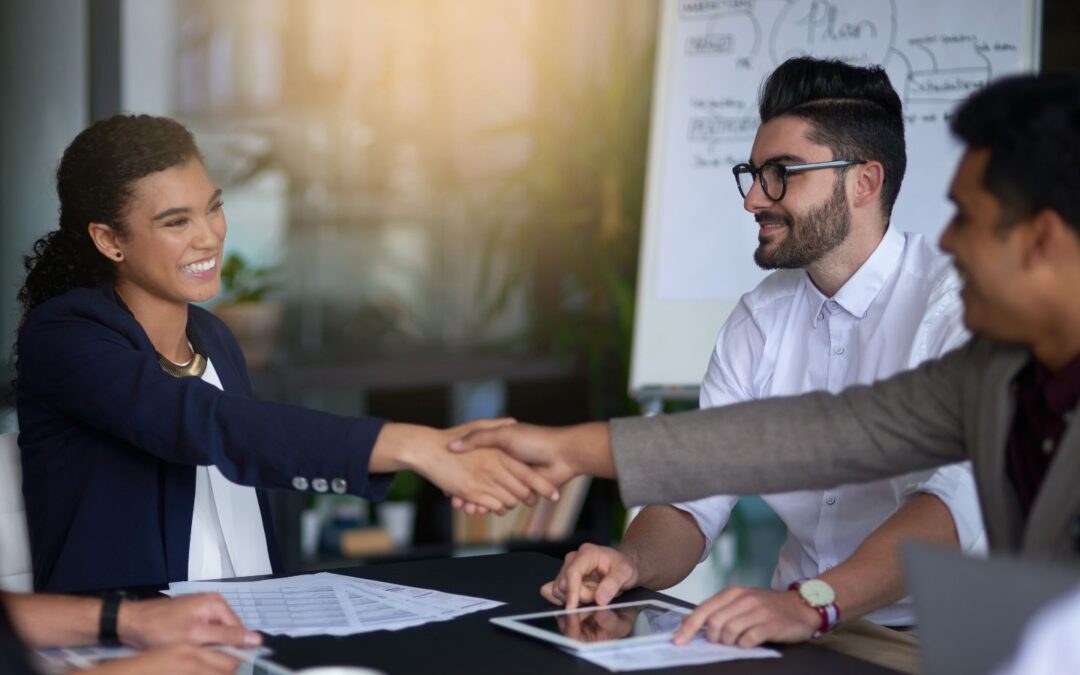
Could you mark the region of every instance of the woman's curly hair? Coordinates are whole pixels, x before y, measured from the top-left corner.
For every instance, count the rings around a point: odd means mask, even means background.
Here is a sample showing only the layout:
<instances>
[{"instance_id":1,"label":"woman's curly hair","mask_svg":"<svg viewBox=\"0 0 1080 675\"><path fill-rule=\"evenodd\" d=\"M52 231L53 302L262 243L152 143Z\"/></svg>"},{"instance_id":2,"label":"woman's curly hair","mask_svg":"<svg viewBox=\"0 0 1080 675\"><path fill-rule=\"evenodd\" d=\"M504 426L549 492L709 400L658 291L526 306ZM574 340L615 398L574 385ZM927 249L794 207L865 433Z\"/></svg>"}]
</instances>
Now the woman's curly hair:
<instances>
[{"instance_id":1,"label":"woman's curly hair","mask_svg":"<svg viewBox=\"0 0 1080 675\"><path fill-rule=\"evenodd\" d=\"M95 123L77 135L62 155L56 174L57 193L59 198L59 226L33 243L32 253L24 258L26 279L17 296L22 308L22 321L38 305L73 288L97 286L115 279L115 266L98 251L89 235L88 227L92 222L108 225L122 237L127 233L124 217L136 181L148 175L181 165L199 154L192 135L184 126L172 119L145 115L118 115Z\"/></svg>"}]
</instances>

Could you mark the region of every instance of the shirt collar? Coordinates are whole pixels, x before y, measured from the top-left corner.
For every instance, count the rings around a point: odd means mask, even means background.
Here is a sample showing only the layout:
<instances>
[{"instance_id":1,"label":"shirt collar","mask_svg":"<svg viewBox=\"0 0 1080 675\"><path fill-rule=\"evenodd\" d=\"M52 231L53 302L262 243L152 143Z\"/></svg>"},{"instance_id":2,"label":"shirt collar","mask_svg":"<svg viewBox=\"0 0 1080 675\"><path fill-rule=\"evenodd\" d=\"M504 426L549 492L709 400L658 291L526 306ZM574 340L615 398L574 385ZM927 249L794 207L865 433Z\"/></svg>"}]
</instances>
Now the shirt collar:
<instances>
[{"instance_id":1,"label":"shirt collar","mask_svg":"<svg viewBox=\"0 0 1080 675\"><path fill-rule=\"evenodd\" d=\"M807 274L806 281L815 292L812 296L816 300L820 299L811 315L812 326L816 328L820 320L824 319L826 308L830 313L837 305L858 319L865 317L871 304L895 271L900 261L905 242L904 235L894 227L888 227L882 239L871 255L847 282L842 286L832 298L827 298L815 287Z\"/></svg>"},{"instance_id":2,"label":"shirt collar","mask_svg":"<svg viewBox=\"0 0 1080 675\"><path fill-rule=\"evenodd\" d=\"M1027 385L1040 390L1050 410L1059 416L1063 416L1074 408L1080 398L1080 357L1077 357L1058 371L1053 371L1033 358L1031 377Z\"/></svg>"}]
</instances>

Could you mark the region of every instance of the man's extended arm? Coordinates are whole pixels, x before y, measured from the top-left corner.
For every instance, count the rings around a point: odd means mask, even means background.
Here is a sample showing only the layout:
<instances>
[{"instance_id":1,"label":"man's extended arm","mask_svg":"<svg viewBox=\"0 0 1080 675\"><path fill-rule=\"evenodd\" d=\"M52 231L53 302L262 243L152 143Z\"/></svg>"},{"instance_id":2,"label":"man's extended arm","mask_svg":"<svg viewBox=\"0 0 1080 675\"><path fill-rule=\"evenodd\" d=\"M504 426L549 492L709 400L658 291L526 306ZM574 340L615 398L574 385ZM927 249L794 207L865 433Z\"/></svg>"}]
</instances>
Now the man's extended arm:
<instances>
[{"instance_id":1,"label":"man's extended arm","mask_svg":"<svg viewBox=\"0 0 1080 675\"><path fill-rule=\"evenodd\" d=\"M742 495L831 487L848 482L864 482L967 459L963 425L964 379L985 370L990 361L973 347L976 341L939 359L870 386L854 386L839 394L816 393L755 401L713 409L646 418L629 418L556 429L524 425L474 432L450 444L456 452L487 446L499 447L525 462L539 466L546 477L558 486L578 474L618 478L624 504L636 505L692 499L719 493Z\"/></svg>"},{"instance_id":2,"label":"man's extended arm","mask_svg":"<svg viewBox=\"0 0 1080 675\"><path fill-rule=\"evenodd\" d=\"M629 505L698 498L711 494L761 494L833 487L840 484L871 481L966 459L964 420L973 417L963 406L977 405L973 396L964 396L965 387L978 390L976 377L986 370L989 360L970 344L935 361L868 386L853 386L836 395L822 392L790 397L765 399L718 408L666 416L618 419L611 423L610 440L623 501ZM586 452L568 447L556 452L587 455L576 463L602 466L596 459L606 453L591 446Z\"/></svg>"}]
</instances>

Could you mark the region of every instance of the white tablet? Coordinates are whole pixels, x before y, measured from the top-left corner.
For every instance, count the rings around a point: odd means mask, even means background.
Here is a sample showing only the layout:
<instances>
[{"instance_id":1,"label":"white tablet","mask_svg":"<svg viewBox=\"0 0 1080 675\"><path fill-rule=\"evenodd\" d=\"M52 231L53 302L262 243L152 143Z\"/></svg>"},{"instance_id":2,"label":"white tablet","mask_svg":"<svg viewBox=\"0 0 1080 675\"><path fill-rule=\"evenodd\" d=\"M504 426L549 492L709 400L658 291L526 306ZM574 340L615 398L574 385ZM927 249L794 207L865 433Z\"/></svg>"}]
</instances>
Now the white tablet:
<instances>
[{"instance_id":1,"label":"white tablet","mask_svg":"<svg viewBox=\"0 0 1080 675\"><path fill-rule=\"evenodd\" d=\"M609 648L621 645L670 640L690 609L658 600L646 600L580 608L492 618L491 623L578 651Z\"/></svg>"}]
</instances>

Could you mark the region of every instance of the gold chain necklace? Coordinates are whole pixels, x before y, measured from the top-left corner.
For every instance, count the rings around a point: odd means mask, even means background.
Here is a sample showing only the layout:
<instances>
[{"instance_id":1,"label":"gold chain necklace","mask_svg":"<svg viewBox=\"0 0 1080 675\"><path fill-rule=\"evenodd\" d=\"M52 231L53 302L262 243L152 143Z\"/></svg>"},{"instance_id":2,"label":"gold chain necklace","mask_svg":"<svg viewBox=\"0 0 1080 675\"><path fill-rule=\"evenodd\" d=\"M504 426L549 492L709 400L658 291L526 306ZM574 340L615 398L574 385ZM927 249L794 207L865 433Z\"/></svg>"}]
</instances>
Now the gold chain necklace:
<instances>
[{"instance_id":1,"label":"gold chain necklace","mask_svg":"<svg viewBox=\"0 0 1080 675\"><path fill-rule=\"evenodd\" d=\"M188 377L201 377L206 369L207 361L204 356L192 350L193 357L189 362L183 365L179 365L174 363L165 357L160 352L156 352L160 365L165 372L177 378Z\"/></svg>"}]
</instances>

